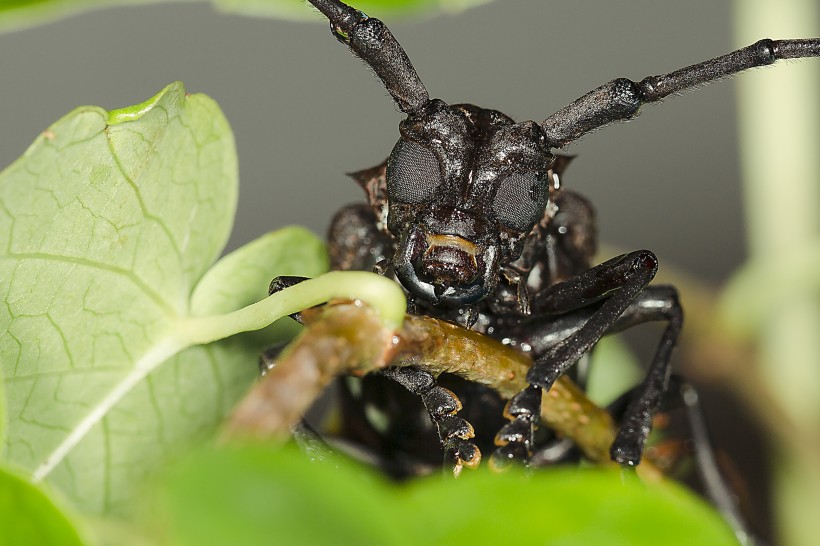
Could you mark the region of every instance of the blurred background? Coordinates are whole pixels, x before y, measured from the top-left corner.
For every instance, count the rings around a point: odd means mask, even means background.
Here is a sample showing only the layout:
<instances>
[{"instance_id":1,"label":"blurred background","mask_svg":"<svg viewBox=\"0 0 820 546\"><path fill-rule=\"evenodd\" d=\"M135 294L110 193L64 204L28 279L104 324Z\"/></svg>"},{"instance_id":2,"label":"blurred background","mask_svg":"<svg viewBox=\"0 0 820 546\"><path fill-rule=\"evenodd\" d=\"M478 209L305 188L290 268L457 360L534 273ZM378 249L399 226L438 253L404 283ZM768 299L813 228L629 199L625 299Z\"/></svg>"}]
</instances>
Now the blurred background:
<instances>
[{"instance_id":1,"label":"blurred background","mask_svg":"<svg viewBox=\"0 0 820 546\"><path fill-rule=\"evenodd\" d=\"M332 38L318 12L313 25L217 14L206 3L145 6L95 11L50 24L0 36L0 128L0 164L5 166L19 156L40 131L78 105L91 104L111 109L142 102L171 81L182 80L190 92L204 92L217 100L235 130L240 163L241 195L231 249L273 228L296 222L323 233L333 212L342 204L362 199L360 191L343 173L381 163L397 139L397 125L401 118L378 80ZM518 120L540 120L587 91L617 76L637 78L674 69L729 51L733 46L728 4L703 0L684 3L624 2L541 2L505 0L428 20L387 20L433 97L499 109ZM732 85L716 85L645 110L638 120L590 135L568 150L580 156L565 177L565 183L597 203L601 240L627 248L649 247L665 262L679 264L717 282L744 259Z\"/></svg>"},{"instance_id":2,"label":"blurred background","mask_svg":"<svg viewBox=\"0 0 820 546\"><path fill-rule=\"evenodd\" d=\"M236 132L241 188L235 228L228 251L266 232L288 224L302 224L323 235L334 210L364 197L345 173L374 165L385 159L396 140L400 115L376 78L333 39L318 12L312 24L218 14L205 3L152 5L95 11L22 31L0 34L0 169L18 157L41 131L77 105L91 104L113 109L144 101L173 80L182 80L190 92L205 93L217 100ZM660 3L647 0L571 2L500 0L459 13L429 18L384 18L407 52L432 96L451 102L469 102L503 111L518 120L539 120L588 91L616 77L640 78L676 69L735 49L736 20L730 3L699 0ZM740 173L736 84L776 78L774 69L758 71L645 108L638 119L591 134L566 150L579 156L562 179L566 186L589 197L597 207L600 241L617 249L651 248L661 260L661 274L673 268L698 278L702 289L723 284L747 257ZM747 489L751 512L763 536L772 536L767 444L754 417L744 411L728 388L700 378L706 396L706 413L719 450L727 453ZM769 162L774 163L800 138L787 131L752 136ZM805 37L803 29L766 31L765 21L758 35L750 39ZM651 341L638 342L637 353L645 362L651 355Z\"/></svg>"}]
</instances>

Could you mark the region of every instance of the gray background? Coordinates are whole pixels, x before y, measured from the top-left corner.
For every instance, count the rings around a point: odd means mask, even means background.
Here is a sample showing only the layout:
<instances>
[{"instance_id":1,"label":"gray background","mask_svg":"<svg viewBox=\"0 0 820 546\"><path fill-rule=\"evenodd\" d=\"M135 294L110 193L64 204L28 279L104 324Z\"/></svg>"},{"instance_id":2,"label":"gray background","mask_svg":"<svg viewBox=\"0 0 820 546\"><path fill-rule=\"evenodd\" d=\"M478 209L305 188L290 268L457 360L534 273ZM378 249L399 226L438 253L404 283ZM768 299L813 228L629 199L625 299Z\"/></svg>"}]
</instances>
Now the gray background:
<instances>
[{"instance_id":1,"label":"gray background","mask_svg":"<svg viewBox=\"0 0 820 546\"><path fill-rule=\"evenodd\" d=\"M326 25L252 19L214 13L206 4L149 6L96 12L0 37L0 166L5 166L21 154L40 131L79 104L93 104L112 109L142 102L171 81L183 80L189 91L207 93L219 102L235 130L240 164L241 190L236 228L228 246L232 249L271 229L296 222L323 234L332 213L344 203L362 199L359 189L342 174L382 162L397 138L398 114L379 82L329 35ZM582 2L502 0L460 14L423 21L387 21L409 55L432 96L451 102L470 102L502 110L517 119L541 119L587 91L617 76L637 78L669 71L731 50L730 5L712 0L661 3L647 0ZM639 119L588 136L567 150L580 156L565 175L564 184L589 196L598 209L601 240L628 249L651 248L662 260L719 283L743 260L744 250L736 148L733 84L723 83L646 108ZM727 425L717 437L746 465L754 436L723 409L724 397L712 403L711 423ZM766 486L755 467L745 469L757 489ZM766 78L762 72L741 77Z\"/></svg>"},{"instance_id":2,"label":"gray background","mask_svg":"<svg viewBox=\"0 0 820 546\"><path fill-rule=\"evenodd\" d=\"M229 244L231 249L275 227L298 222L322 234L331 215L341 204L361 199L360 191L342 174L383 161L396 139L400 116L378 81L330 36L325 25L251 19L214 13L206 4L155 6L99 11L0 37L0 165L7 165L22 152L40 131L79 104L92 104L111 109L141 102L175 79L184 81L189 91L207 93L219 102L235 130L240 162L241 191L236 229ZM731 50L728 5L706 0L671 3L643 2L553 2L502 0L453 16L414 22L388 22L411 58L431 94L450 102L470 102L504 111L518 120L543 118L585 92L616 76L636 79L677 68ZM717 281L742 260L743 252L734 133L733 85L723 83L647 109L638 120L587 136L568 150L580 156L563 179L567 185L589 196L598 207L601 240L627 248L650 247L665 263L674 263Z\"/></svg>"}]
</instances>

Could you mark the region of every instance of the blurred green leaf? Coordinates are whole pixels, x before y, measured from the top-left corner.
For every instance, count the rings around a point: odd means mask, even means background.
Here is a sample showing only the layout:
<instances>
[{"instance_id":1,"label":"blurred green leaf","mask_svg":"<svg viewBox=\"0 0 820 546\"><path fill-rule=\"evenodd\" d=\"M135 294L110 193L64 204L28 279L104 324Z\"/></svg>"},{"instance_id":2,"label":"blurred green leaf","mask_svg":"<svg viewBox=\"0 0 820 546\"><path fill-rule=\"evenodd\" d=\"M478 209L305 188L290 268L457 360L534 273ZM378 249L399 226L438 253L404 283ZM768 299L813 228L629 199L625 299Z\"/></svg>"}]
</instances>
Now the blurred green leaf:
<instances>
[{"instance_id":1,"label":"blurred green leaf","mask_svg":"<svg viewBox=\"0 0 820 546\"><path fill-rule=\"evenodd\" d=\"M2 520L0 527L0 544L12 546L22 545L53 546L79 546L85 544L77 529L51 498L38 487L33 485L23 478L0 467L0 513Z\"/></svg>"},{"instance_id":2,"label":"blurred green leaf","mask_svg":"<svg viewBox=\"0 0 820 546\"><path fill-rule=\"evenodd\" d=\"M343 460L339 469L322 465L313 466L301 453L291 449L284 453L270 448L254 446L242 449L208 450L197 453L178 464L162 481L158 499L151 500L167 534L167 543L181 546L239 544L246 546L276 544L371 544L402 543L400 530L380 517L391 508L386 505L389 496L387 484ZM390 519L398 518L401 514L396 513Z\"/></svg>"},{"instance_id":3,"label":"blurred green leaf","mask_svg":"<svg viewBox=\"0 0 820 546\"><path fill-rule=\"evenodd\" d=\"M92 9L153 3L157 3L162 0L3 0L0 4L0 31L20 29ZM210 0L216 8L225 12L253 16L320 22L325 20L302 0ZM362 0L352 3L357 8L378 17L402 16L443 12L457 12L492 0ZM175 0L192 2L205 0Z\"/></svg>"},{"instance_id":4,"label":"blurred green leaf","mask_svg":"<svg viewBox=\"0 0 820 546\"><path fill-rule=\"evenodd\" d=\"M66 17L94 9L109 7L155 3L157 0L1 0L0 5L0 32L18 30Z\"/></svg>"},{"instance_id":5,"label":"blurred green leaf","mask_svg":"<svg viewBox=\"0 0 820 546\"><path fill-rule=\"evenodd\" d=\"M642 380L643 374L634 356L628 348L625 342L615 337L605 337L597 344L591 354L591 366L589 378L586 387L586 392L590 399L602 406L606 406Z\"/></svg>"},{"instance_id":6,"label":"blurred green leaf","mask_svg":"<svg viewBox=\"0 0 820 546\"><path fill-rule=\"evenodd\" d=\"M677 544L736 544L732 534L716 513L685 490L672 484L643 484L630 475L625 480L619 471L581 470L540 472L528 477L514 471L500 475L483 470L465 473L460 479L433 477L403 485L389 484L364 469L343 460L314 464L294 449L277 451L259 445L198 452L180 462L161 484L158 495L151 499L165 535L165 544L181 546L236 543L248 546L276 543L291 544L506 544L513 539L519 543L636 545Z\"/></svg>"}]
</instances>

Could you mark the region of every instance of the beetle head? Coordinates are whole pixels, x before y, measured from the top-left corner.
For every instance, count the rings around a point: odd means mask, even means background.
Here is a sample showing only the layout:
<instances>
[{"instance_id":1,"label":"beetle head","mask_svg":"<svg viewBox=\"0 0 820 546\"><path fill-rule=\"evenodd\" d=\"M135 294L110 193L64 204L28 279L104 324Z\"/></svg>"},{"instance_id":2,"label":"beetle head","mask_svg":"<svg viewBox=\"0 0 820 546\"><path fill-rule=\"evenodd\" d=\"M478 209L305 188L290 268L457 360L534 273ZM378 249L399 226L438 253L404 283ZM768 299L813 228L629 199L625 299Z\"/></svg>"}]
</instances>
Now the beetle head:
<instances>
[{"instance_id":1,"label":"beetle head","mask_svg":"<svg viewBox=\"0 0 820 546\"><path fill-rule=\"evenodd\" d=\"M398 241L392 264L399 280L411 294L431 302L458 305L474 303L493 293L497 284L500 268L516 259L521 252L524 239L544 216L550 197L550 170L555 159L538 124L531 122L516 123L502 113L469 105L449 105L437 99L428 102L425 108L408 116L400 125L401 137L388 158L386 176L387 228Z\"/></svg>"}]
</instances>

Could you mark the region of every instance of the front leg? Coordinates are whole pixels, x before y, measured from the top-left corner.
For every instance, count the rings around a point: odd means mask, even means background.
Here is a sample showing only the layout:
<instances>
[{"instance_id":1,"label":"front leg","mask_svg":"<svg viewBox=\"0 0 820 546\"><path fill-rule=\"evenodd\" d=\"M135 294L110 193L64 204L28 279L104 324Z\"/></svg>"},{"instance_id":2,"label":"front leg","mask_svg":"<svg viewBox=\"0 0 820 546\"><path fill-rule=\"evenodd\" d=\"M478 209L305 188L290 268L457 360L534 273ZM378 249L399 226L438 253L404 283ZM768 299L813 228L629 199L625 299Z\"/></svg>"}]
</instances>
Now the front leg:
<instances>
[{"instance_id":1,"label":"front leg","mask_svg":"<svg viewBox=\"0 0 820 546\"><path fill-rule=\"evenodd\" d=\"M640 298L657 270L657 259L650 251L637 251L613 259L591 269L572 279L553 285L537 295L535 307L543 317L543 326L548 329L554 324L562 324L561 320L551 321L550 315L560 318L567 315L580 317L584 320L566 337L547 347L537 347L535 361L526 378L532 385L514 397L508 405L507 412L511 422L499 432L497 443L502 447L492 456L496 466L503 466L507 460L530 455L532 430L540 411L542 389L549 390L553 383L597 343L604 334L622 329L637 322L662 319L669 322L648 376L639 390L640 394L629 407L611 452L613 459L622 464L638 464L651 419L668 381L670 357L682 324L682 315L674 289L664 288L668 293L660 294L655 298Z\"/></svg>"},{"instance_id":2,"label":"front leg","mask_svg":"<svg viewBox=\"0 0 820 546\"><path fill-rule=\"evenodd\" d=\"M583 273L574 278L551 286L536 296L537 300L534 307L539 314L558 315L603 302L597 310L578 331L537 358L527 377L528 382L548 390L556 380L596 344L605 333L611 329L636 297L642 292L654 277L658 267L657 259L651 251L637 251L614 258Z\"/></svg>"},{"instance_id":3,"label":"front leg","mask_svg":"<svg viewBox=\"0 0 820 546\"><path fill-rule=\"evenodd\" d=\"M436 428L441 445L444 450L445 465L452 468L454 475L458 476L464 467L473 468L477 467L481 458L481 452L471 440L475 435L472 425L455 414L463 407L460 401L452 391L438 385L434 377L427 371L414 367L391 367L378 372L403 386L410 392L420 397L429 416Z\"/></svg>"}]
</instances>

